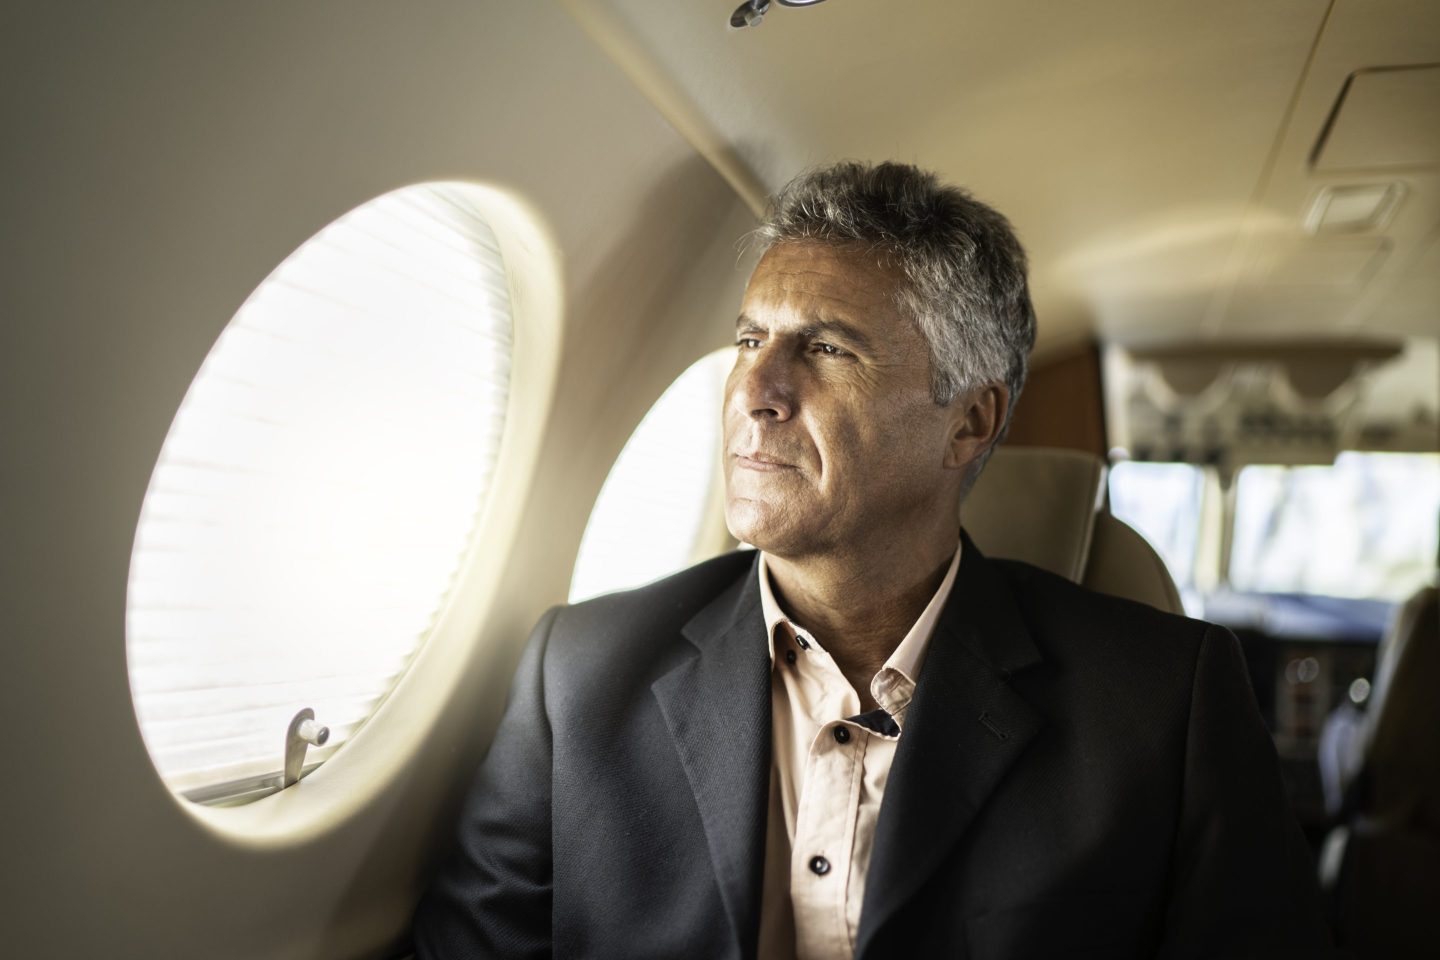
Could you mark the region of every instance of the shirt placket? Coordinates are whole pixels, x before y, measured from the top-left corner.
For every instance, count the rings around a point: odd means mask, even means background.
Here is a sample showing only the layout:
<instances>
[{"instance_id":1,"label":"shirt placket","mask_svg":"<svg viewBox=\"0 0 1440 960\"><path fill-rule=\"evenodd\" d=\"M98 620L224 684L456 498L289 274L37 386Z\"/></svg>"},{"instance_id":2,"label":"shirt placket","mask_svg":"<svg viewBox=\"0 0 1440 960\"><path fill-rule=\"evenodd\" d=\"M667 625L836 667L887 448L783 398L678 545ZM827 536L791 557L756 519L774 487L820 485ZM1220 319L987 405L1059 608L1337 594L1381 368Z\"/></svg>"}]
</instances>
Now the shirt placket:
<instances>
[{"instance_id":1,"label":"shirt placket","mask_svg":"<svg viewBox=\"0 0 1440 960\"><path fill-rule=\"evenodd\" d=\"M796 921L797 957L832 957L853 952L848 900L856 827L863 786L867 732L856 724L833 718L844 716L858 708L858 698L828 654L809 636L796 630L797 644L805 651L800 670L823 694L819 699L805 698L806 720L817 731L807 750L791 862L792 892Z\"/></svg>"}]
</instances>

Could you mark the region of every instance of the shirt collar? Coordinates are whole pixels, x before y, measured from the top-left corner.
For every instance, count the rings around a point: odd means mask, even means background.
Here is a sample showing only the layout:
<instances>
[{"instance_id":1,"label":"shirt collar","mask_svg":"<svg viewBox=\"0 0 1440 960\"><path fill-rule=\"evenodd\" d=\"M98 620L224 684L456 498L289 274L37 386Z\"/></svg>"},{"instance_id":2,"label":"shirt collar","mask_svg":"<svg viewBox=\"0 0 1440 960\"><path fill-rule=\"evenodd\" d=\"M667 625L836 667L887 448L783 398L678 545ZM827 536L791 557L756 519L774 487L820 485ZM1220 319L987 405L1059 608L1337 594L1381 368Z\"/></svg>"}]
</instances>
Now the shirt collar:
<instances>
[{"instance_id":1,"label":"shirt collar","mask_svg":"<svg viewBox=\"0 0 1440 960\"><path fill-rule=\"evenodd\" d=\"M893 714L907 706L928 650L928 646L955 581L961 559L962 546L958 544L945 576L933 597L872 681L872 695ZM777 628L782 622L790 624L792 629L813 641L808 632L798 627L781 608L772 590L766 554L761 551L757 566L762 607L772 665L775 661Z\"/></svg>"}]
</instances>

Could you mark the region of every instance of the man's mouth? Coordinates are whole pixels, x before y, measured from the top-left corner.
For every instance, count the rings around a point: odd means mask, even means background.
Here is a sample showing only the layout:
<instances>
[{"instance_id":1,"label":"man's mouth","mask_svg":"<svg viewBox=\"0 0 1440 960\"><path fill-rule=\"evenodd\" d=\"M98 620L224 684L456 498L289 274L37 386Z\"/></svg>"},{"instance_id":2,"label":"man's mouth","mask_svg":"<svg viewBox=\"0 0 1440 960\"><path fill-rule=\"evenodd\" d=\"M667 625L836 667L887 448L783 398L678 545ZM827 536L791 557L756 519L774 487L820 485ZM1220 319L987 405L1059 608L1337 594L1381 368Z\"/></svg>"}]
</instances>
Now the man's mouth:
<instances>
[{"instance_id":1,"label":"man's mouth","mask_svg":"<svg viewBox=\"0 0 1440 960\"><path fill-rule=\"evenodd\" d=\"M734 454L738 466L742 468L762 472L770 472L793 469L794 465L784 461L779 458L761 451L752 451L744 453L738 452Z\"/></svg>"}]
</instances>

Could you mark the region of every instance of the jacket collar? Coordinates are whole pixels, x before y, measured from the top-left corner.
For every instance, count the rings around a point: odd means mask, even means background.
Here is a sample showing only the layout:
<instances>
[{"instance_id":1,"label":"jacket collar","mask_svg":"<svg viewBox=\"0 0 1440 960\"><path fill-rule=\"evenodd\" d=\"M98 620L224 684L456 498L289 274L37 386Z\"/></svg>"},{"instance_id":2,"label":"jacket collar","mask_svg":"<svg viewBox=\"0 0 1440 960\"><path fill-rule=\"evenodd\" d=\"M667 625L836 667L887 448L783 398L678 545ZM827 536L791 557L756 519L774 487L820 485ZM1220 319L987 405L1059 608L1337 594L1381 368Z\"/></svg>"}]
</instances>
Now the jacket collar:
<instances>
[{"instance_id":1,"label":"jacket collar","mask_svg":"<svg viewBox=\"0 0 1440 960\"><path fill-rule=\"evenodd\" d=\"M879 931L928 880L969 827L993 791L1041 727L1040 716L1007 684L1011 674L1042 662L1005 581L964 532L961 565L923 665L881 806L855 953L861 959ZM771 758L770 657L754 562L744 575L696 615L681 631L695 652L651 684L699 809L722 899L741 957L753 957L758 935L766 836Z\"/></svg>"},{"instance_id":2,"label":"jacket collar","mask_svg":"<svg viewBox=\"0 0 1440 960\"><path fill-rule=\"evenodd\" d=\"M1011 674L1043 660L1028 633L1013 596L995 568L963 533L963 557L959 574L934 637L909 710L908 723L898 745L879 816L857 941L856 957L863 957L882 926L925 884L974 821L986 801L1041 727L1040 715L1007 684Z\"/></svg>"},{"instance_id":3,"label":"jacket collar","mask_svg":"<svg viewBox=\"0 0 1440 960\"><path fill-rule=\"evenodd\" d=\"M771 665L753 560L742 577L690 620L681 631L696 653L654 681L652 687L691 787L703 825L723 903L736 939L737 950L728 954L752 958L757 944L765 851L771 757L770 686Z\"/></svg>"}]
</instances>

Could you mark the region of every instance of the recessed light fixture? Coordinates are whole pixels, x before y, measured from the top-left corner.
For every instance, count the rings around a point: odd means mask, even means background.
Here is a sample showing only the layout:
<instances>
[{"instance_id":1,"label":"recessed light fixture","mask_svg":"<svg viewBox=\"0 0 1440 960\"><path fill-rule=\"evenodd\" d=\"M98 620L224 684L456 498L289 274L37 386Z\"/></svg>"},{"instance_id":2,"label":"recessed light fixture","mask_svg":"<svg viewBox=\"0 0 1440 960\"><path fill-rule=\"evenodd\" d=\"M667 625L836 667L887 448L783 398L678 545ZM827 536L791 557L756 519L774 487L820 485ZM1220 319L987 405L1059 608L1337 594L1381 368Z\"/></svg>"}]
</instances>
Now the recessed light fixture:
<instances>
[{"instance_id":1,"label":"recessed light fixture","mask_svg":"<svg viewBox=\"0 0 1440 960\"><path fill-rule=\"evenodd\" d=\"M1376 231L1387 225L1404 196L1405 188L1403 183L1397 181L1385 183L1326 185L1320 188L1312 199L1304 219L1304 228L1312 234L1359 233Z\"/></svg>"},{"instance_id":2,"label":"recessed light fixture","mask_svg":"<svg viewBox=\"0 0 1440 960\"><path fill-rule=\"evenodd\" d=\"M737 29L752 26L758 26L771 6L771 0L746 0L732 15L729 22L731 27ZM780 5L792 7L805 7L815 5L825 0L776 0Z\"/></svg>"}]
</instances>

